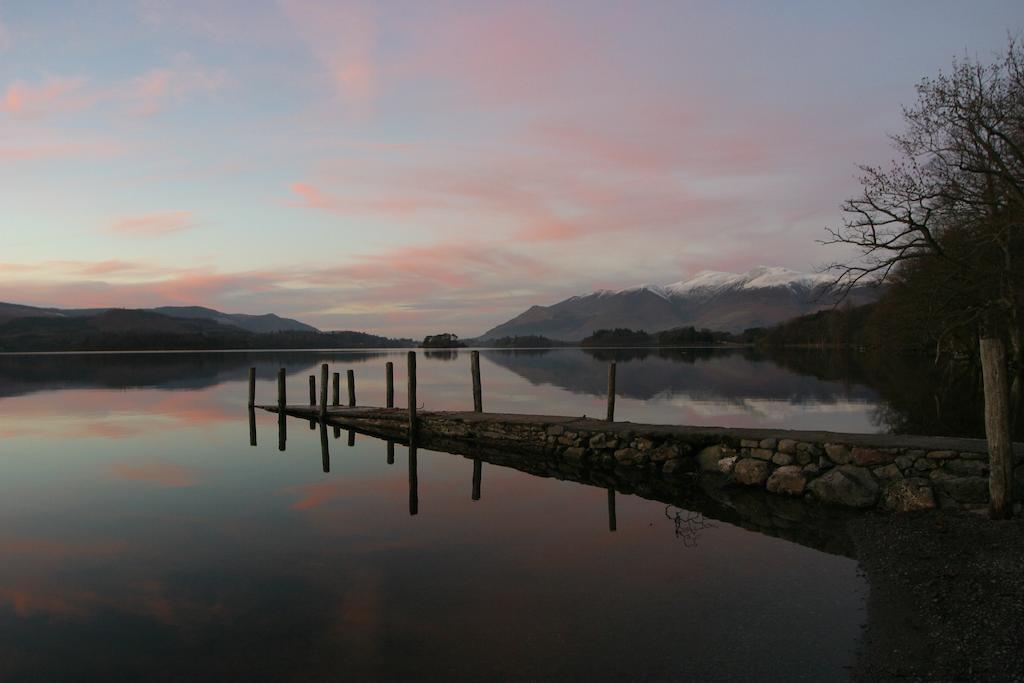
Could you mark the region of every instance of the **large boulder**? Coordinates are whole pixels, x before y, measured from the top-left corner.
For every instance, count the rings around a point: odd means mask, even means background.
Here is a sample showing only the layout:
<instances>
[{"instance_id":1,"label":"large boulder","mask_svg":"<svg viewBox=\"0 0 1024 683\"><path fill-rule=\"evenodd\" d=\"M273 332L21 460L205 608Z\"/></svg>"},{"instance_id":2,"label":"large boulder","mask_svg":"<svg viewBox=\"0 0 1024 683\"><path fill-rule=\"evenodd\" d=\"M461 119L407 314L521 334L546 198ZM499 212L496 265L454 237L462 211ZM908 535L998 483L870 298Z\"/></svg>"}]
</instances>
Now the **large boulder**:
<instances>
[{"instance_id":1,"label":"large boulder","mask_svg":"<svg viewBox=\"0 0 1024 683\"><path fill-rule=\"evenodd\" d=\"M850 465L842 465L834 468L824 475L814 480L808 487L811 493L822 502L850 507L863 508L873 507L877 502L879 495L879 485L872 477L869 471L861 467Z\"/></svg>"},{"instance_id":2,"label":"large boulder","mask_svg":"<svg viewBox=\"0 0 1024 683\"><path fill-rule=\"evenodd\" d=\"M767 480L769 467L766 461L750 458L742 458L735 465L732 476L737 483L745 485L761 485Z\"/></svg>"},{"instance_id":3,"label":"large boulder","mask_svg":"<svg viewBox=\"0 0 1024 683\"><path fill-rule=\"evenodd\" d=\"M700 469L703 471L718 471L718 462L722 455L722 447L719 445L712 445L701 450L697 457Z\"/></svg>"},{"instance_id":4,"label":"large boulder","mask_svg":"<svg viewBox=\"0 0 1024 683\"><path fill-rule=\"evenodd\" d=\"M767 481L767 490L772 493L776 493L792 495L801 495L804 491L806 483L806 478L800 466L790 465L780 467L773 472Z\"/></svg>"},{"instance_id":5,"label":"large boulder","mask_svg":"<svg viewBox=\"0 0 1024 683\"><path fill-rule=\"evenodd\" d=\"M923 479L900 479L891 481L885 486L882 498L883 506L890 511L903 512L936 508L936 503L933 491L927 480Z\"/></svg>"}]
</instances>

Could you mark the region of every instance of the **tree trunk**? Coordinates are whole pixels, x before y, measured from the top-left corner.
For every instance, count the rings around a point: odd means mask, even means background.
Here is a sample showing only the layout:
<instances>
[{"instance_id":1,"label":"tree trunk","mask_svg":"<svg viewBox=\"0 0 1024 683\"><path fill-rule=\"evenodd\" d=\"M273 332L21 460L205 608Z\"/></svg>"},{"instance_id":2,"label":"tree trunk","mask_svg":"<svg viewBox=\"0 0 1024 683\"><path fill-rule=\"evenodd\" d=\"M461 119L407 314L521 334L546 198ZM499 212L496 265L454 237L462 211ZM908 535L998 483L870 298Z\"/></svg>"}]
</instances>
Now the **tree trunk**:
<instances>
[{"instance_id":1,"label":"tree trunk","mask_svg":"<svg viewBox=\"0 0 1024 683\"><path fill-rule=\"evenodd\" d=\"M989 471L990 517L994 519L1004 519L1012 516L1012 477L1013 457L1010 422L1008 367L1005 347L1001 338L984 336L980 340L980 352L983 378L985 405L985 423L989 457Z\"/></svg>"},{"instance_id":2,"label":"tree trunk","mask_svg":"<svg viewBox=\"0 0 1024 683\"><path fill-rule=\"evenodd\" d=\"M1024 399L1024 342L1020 328L1015 315L1012 321L1010 334L1011 344L1011 366L1013 370L1010 389L1010 410L1011 432L1017 424Z\"/></svg>"}]
</instances>

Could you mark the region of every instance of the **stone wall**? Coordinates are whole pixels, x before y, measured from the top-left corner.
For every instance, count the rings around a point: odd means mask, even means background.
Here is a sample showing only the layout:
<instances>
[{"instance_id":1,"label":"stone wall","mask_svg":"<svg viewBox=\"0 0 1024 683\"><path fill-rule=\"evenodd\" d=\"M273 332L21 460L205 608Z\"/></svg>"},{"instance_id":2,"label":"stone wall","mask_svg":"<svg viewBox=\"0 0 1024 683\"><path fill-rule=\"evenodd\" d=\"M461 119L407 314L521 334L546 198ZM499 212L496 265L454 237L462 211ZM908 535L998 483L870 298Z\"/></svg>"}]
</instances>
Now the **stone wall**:
<instances>
[{"instance_id":1,"label":"stone wall","mask_svg":"<svg viewBox=\"0 0 1024 683\"><path fill-rule=\"evenodd\" d=\"M508 449L517 449L548 458L555 466L562 461L576 468L637 474L670 479L701 474L718 476L728 484L761 489L775 495L797 497L848 508L904 511L937 508L983 509L988 503L988 466L985 441L949 438L665 426L602 421L585 418L440 412L420 413L419 432L423 439L439 438ZM377 409L332 409L330 421L401 441L406 436L406 411ZM1024 490L1024 445L1015 444L1015 499L1021 501ZM303 416L310 409L297 407L287 412Z\"/></svg>"}]
</instances>

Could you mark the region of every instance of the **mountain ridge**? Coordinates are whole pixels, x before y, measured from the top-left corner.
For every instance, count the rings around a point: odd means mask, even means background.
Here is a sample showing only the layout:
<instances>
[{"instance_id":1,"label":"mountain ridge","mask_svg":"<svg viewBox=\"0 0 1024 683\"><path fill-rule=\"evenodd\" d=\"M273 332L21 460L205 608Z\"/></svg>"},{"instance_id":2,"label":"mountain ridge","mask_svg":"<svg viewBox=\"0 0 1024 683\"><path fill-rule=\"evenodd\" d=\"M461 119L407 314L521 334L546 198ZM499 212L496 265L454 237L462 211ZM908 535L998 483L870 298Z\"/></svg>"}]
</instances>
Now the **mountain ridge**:
<instances>
[{"instance_id":1,"label":"mountain ridge","mask_svg":"<svg viewBox=\"0 0 1024 683\"><path fill-rule=\"evenodd\" d=\"M115 307L79 309L64 309L52 307L37 307L0 301L0 324L21 318L69 318L90 317L113 311L134 310L154 313L174 319L203 320L210 321L228 327L236 327L249 332L258 333L289 331L320 332L318 328L290 318L284 318L272 313L259 315L247 314L231 314L200 306L167 306L137 309L130 309Z\"/></svg>"},{"instance_id":2,"label":"mountain ridge","mask_svg":"<svg viewBox=\"0 0 1024 683\"><path fill-rule=\"evenodd\" d=\"M692 278L667 285L643 284L619 290L597 290L586 295L577 295L548 306L535 305L506 322L492 328L477 338L482 340L516 336L539 335L562 341L577 341L600 329L627 328L656 332L679 327L691 326L735 333L754 327L766 327L834 305L839 297L831 290L832 276L819 273L805 273L779 267L760 266L744 273L701 271ZM875 298L868 288L859 288L848 296L851 303L864 303Z\"/></svg>"}]
</instances>

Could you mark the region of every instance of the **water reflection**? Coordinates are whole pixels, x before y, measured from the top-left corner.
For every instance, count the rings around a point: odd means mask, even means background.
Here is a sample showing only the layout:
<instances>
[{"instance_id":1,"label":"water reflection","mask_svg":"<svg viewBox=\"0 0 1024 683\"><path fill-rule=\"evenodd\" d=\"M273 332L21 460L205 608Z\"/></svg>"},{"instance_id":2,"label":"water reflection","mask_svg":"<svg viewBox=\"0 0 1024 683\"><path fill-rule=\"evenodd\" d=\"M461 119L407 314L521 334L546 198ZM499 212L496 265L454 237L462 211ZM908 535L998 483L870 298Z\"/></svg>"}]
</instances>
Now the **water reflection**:
<instances>
[{"instance_id":1,"label":"water reflection","mask_svg":"<svg viewBox=\"0 0 1024 683\"><path fill-rule=\"evenodd\" d=\"M452 455L423 442L408 454L408 473L393 469L395 445L360 436L331 461L325 424L313 432L260 410L242 417L248 367L258 365L257 403L276 401L276 368L285 366L288 394L304 402L309 374L324 360L345 371L345 355L280 354L266 363L251 356L240 362L196 357L197 378L180 358L156 374L135 357L105 358L105 378L92 357L67 385L26 367L0 377L4 398L0 400L0 553L0 680L132 680L159 677L190 680L409 680L414 678L567 680L590 679L836 679L852 661L859 627L863 583L826 524L795 501L773 501L736 492L561 472L514 454L475 450ZM591 396L527 380L483 354L488 409L528 412L590 411ZM420 363L420 396L428 410L472 406L468 354L447 361ZM688 417L668 400L624 398L616 409L630 420ZM361 403L384 402L383 353L374 363L358 365ZM673 509L695 511L717 526L700 529L665 514ZM696 529L697 547L688 548L678 529ZM619 367L620 382L626 378L645 358ZM593 358L589 367L603 384L606 368ZM488 464L488 498L481 498L483 464ZM801 657L779 657L800 642ZM249 420L249 441L241 432L241 419ZM168 384L147 383L164 374Z\"/></svg>"},{"instance_id":2,"label":"water reflection","mask_svg":"<svg viewBox=\"0 0 1024 683\"><path fill-rule=\"evenodd\" d=\"M417 447L413 444L408 445L408 456L409 506L409 516L418 515L419 509L418 480Z\"/></svg>"}]
</instances>

